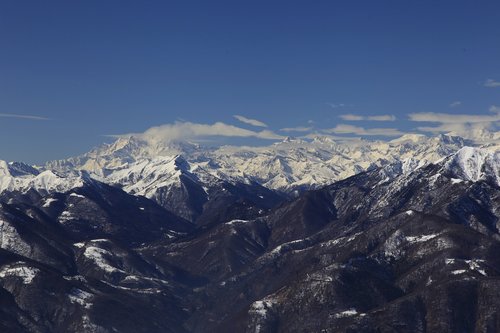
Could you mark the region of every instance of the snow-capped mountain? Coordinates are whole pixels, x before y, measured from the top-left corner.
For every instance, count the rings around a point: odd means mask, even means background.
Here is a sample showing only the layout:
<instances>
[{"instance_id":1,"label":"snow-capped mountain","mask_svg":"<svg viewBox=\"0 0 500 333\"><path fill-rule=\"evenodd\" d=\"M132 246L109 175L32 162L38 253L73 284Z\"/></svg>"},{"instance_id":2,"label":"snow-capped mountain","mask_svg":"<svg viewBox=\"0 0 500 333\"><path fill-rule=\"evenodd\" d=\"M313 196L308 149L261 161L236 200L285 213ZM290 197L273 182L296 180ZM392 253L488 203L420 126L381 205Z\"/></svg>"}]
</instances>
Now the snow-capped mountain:
<instances>
[{"instance_id":1,"label":"snow-capped mountain","mask_svg":"<svg viewBox=\"0 0 500 333\"><path fill-rule=\"evenodd\" d=\"M0 194L4 192L25 192L32 190L44 193L59 192L65 192L73 188L83 186L84 182L90 179L86 172L74 172L70 175L64 176L59 175L50 170L38 170L26 164L15 162L8 163L4 161L0 160Z\"/></svg>"},{"instance_id":2,"label":"snow-capped mountain","mask_svg":"<svg viewBox=\"0 0 500 333\"><path fill-rule=\"evenodd\" d=\"M470 147L464 147L446 161L443 167L444 172L455 175L455 177L466 181L491 180L495 183L500 186L500 151L493 152Z\"/></svg>"},{"instance_id":3,"label":"snow-capped mountain","mask_svg":"<svg viewBox=\"0 0 500 333\"><path fill-rule=\"evenodd\" d=\"M112 184L120 184L133 193L149 193L149 197L154 195L151 189L160 188L172 183L181 175L180 168L171 163L176 159L182 159L182 172L205 182L227 181L233 183L257 183L269 189L287 192L303 189L317 188L366 170L403 160L412 159L418 162L415 167L435 161L454 152L469 143L459 137L441 136L430 138L420 135L406 135L390 142L358 140L337 142L327 137L317 137L313 140L306 141L298 139L288 138L282 142L264 147L240 147L226 146L210 149L187 143L152 144L134 137L121 138L112 144L107 144L79 157L49 162L44 168L64 174L70 174L77 170L84 170L99 180ZM160 171L162 176L158 177Z\"/></svg>"},{"instance_id":4,"label":"snow-capped mountain","mask_svg":"<svg viewBox=\"0 0 500 333\"><path fill-rule=\"evenodd\" d=\"M287 192L299 189L317 188L366 170L410 158L418 161L421 166L453 153L468 143L459 137L440 136L432 138L420 135L407 135L388 142L359 140L345 141L335 141L327 137L317 137L311 141L289 138L279 143L264 147L240 147L226 146L209 149L186 143L150 144L135 137L121 138L112 144L105 145L79 157L47 163L46 168L63 173L69 173L75 170L85 170L102 180L111 183L122 177L118 175L134 173L149 163L157 166L159 157L166 158L165 163L180 155L189 165L189 172L200 178L205 178L209 175L224 181L249 183L254 181L267 188ZM173 175L175 170L171 169L165 172Z\"/></svg>"},{"instance_id":5,"label":"snow-capped mountain","mask_svg":"<svg viewBox=\"0 0 500 333\"><path fill-rule=\"evenodd\" d=\"M418 160L409 158L368 170L318 189L304 192L292 199L272 201L274 192L258 184L230 183L215 175L213 161L191 162L179 154L133 159L102 175L123 186L113 186L91 179L66 191L47 186L30 195L5 190L0 197L0 327L7 332L271 332L433 332L498 331L500 304L496 291L500 286L500 213L499 152L480 148L464 147L432 163L421 166ZM161 200L183 202L196 207L196 201L183 201L178 197L187 194L203 203L196 226L156 203ZM43 173L26 165L3 163L2 177L32 180ZM164 189L180 187L165 198L150 194L156 185ZM267 149L285 151L286 142ZM408 145L423 139L416 137L403 139Z\"/></svg>"},{"instance_id":6,"label":"snow-capped mountain","mask_svg":"<svg viewBox=\"0 0 500 333\"><path fill-rule=\"evenodd\" d=\"M185 142L153 143L134 137L120 138L110 144L105 144L84 155L64 160L48 162L44 167L35 168L19 163L2 163L0 167L0 192L11 191L25 192L30 189L45 192L62 192L81 186L86 176L119 187L131 194L144 196L153 200L181 217L194 222L203 214L205 204L222 196L232 202L261 202L257 210L264 211L270 207L269 202L273 204L281 200L275 195L296 195L302 191L321 187L361 172L384 166L401 168L407 173L451 154L467 145L479 145L459 137L443 135L428 137L423 135L409 134L388 142L360 140L338 141L319 136L311 140L289 138L266 147L244 147L224 146L216 148L208 148ZM490 144L487 149L494 150L496 146Z\"/></svg>"}]
</instances>

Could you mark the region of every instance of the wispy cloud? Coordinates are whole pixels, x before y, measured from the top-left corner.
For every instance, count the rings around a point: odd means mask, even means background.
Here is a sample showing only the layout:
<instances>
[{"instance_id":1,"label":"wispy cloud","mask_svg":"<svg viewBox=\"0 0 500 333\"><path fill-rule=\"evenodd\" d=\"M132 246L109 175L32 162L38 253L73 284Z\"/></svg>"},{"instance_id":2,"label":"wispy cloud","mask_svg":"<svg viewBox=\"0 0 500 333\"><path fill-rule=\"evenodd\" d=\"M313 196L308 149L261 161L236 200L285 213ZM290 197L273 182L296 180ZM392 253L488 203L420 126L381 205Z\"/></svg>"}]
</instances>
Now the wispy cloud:
<instances>
[{"instance_id":1,"label":"wispy cloud","mask_svg":"<svg viewBox=\"0 0 500 333\"><path fill-rule=\"evenodd\" d=\"M484 83L483 85L486 87L494 88L496 87L500 87L500 81L497 81L493 79L487 79Z\"/></svg>"},{"instance_id":2,"label":"wispy cloud","mask_svg":"<svg viewBox=\"0 0 500 333\"><path fill-rule=\"evenodd\" d=\"M409 120L416 122L433 122L447 124L481 123L490 122L495 122L500 121L500 112L492 115L462 114L439 113L429 112L425 112L423 113L415 113L409 114Z\"/></svg>"},{"instance_id":3,"label":"wispy cloud","mask_svg":"<svg viewBox=\"0 0 500 333\"><path fill-rule=\"evenodd\" d=\"M451 103L448 105L452 108L455 108L461 106L462 104L462 102L460 101L455 101Z\"/></svg>"},{"instance_id":4,"label":"wispy cloud","mask_svg":"<svg viewBox=\"0 0 500 333\"><path fill-rule=\"evenodd\" d=\"M381 115L365 116L350 114L344 114L339 116L342 119L346 121L395 121L396 117L393 115Z\"/></svg>"},{"instance_id":5,"label":"wispy cloud","mask_svg":"<svg viewBox=\"0 0 500 333\"><path fill-rule=\"evenodd\" d=\"M298 126L299 127L294 127L284 128L280 129L280 131L287 132L307 132L312 130L313 128L314 127L310 127Z\"/></svg>"},{"instance_id":6,"label":"wispy cloud","mask_svg":"<svg viewBox=\"0 0 500 333\"><path fill-rule=\"evenodd\" d=\"M374 116L369 116L368 115L367 120L376 121L395 121L396 119L397 118L393 115L376 115Z\"/></svg>"},{"instance_id":7,"label":"wispy cloud","mask_svg":"<svg viewBox=\"0 0 500 333\"><path fill-rule=\"evenodd\" d=\"M328 133L343 134L352 134L364 136L399 136L405 134L405 133L395 128L367 128L349 125L347 124L340 124L335 127L324 131Z\"/></svg>"},{"instance_id":8,"label":"wispy cloud","mask_svg":"<svg viewBox=\"0 0 500 333\"><path fill-rule=\"evenodd\" d=\"M49 118L38 116L30 115L14 114L4 113L0 113L0 117L7 118L14 118L32 120L49 120Z\"/></svg>"},{"instance_id":9,"label":"wispy cloud","mask_svg":"<svg viewBox=\"0 0 500 333\"><path fill-rule=\"evenodd\" d=\"M255 131L250 130L227 124L221 122L217 122L213 124L204 124L188 122L174 122L176 123L152 127L142 133L132 133L120 135L110 135L113 137L128 137L132 136L140 138L149 142L165 142L189 140L199 140L204 138L221 136L224 137L251 137L272 140L280 140L284 138L284 136L279 135L269 130Z\"/></svg>"},{"instance_id":10,"label":"wispy cloud","mask_svg":"<svg viewBox=\"0 0 500 333\"><path fill-rule=\"evenodd\" d=\"M452 133L467 137L474 131L485 129L489 130L500 124L500 107L492 105L488 110L493 114L461 114L439 113L428 112L420 113L415 113L409 114L409 120L416 122L426 122L435 123L438 125L432 126L425 126L417 127L417 129L424 132L437 133Z\"/></svg>"},{"instance_id":11,"label":"wispy cloud","mask_svg":"<svg viewBox=\"0 0 500 333\"><path fill-rule=\"evenodd\" d=\"M424 132L432 133L436 134L437 133L462 133L467 131L471 129L471 124L455 123L452 124L448 123L442 123L442 124L435 126L421 126L417 127L417 130Z\"/></svg>"},{"instance_id":12,"label":"wispy cloud","mask_svg":"<svg viewBox=\"0 0 500 333\"><path fill-rule=\"evenodd\" d=\"M234 115L233 117L237 119L239 121L243 123L251 125L257 127L268 127L268 125L261 121L254 119L249 118L239 115Z\"/></svg>"},{"instance_id":13,"label":"wispy cloud","mask_svg":"<svg viewBox=\"0 0 500 333\"><path fill-rule=\"evenodd\" d=\"M351 114L345 114L338 116L342 119L348 121L360 121L364 120L364 117L362 116Z\"/></svg>"},{"instance_id":14,"label":"wispy cloud","mask_svg":"<svg viewBox=\"0 0 500 333\"><path fill-rule=\"evenodd\" d=\"M335 141L357 141L361 140L361 137L345 136L339 136L321 133L310 133L299 137L302 139L308 139L320 141L326 141L330 140Z\"/></svg>"}]
</instances>

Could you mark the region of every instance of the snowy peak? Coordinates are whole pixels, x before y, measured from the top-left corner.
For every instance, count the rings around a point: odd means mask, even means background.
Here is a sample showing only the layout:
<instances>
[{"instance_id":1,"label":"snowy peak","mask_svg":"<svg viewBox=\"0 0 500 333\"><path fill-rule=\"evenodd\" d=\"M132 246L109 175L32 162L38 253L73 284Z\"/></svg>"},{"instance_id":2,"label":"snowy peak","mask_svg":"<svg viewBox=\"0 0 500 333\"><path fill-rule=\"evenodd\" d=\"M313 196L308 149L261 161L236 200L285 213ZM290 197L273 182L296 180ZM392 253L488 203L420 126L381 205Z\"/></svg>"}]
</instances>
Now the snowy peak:
<instances>
[{"instance_id":1,"label":"snowy peak","mask_svg":"<svg viewBox=\"0 0 500 333\"><path fill-rule=\"evenodd\" d=\"M286 136L281 142L276 143L276 145L283 144L288 144L292 143L297 144L303 144L307 142L303 140L295 137L290 136Z\"/></svg>"},{"instance_id":2,"label":"snowy peak","mask_svg":"<svg viewBox=\"0 0 500 333\"><path fill-rule=\"evenodd\" d=\"M126 192L151 197L161 188L170 186L178 183L182 174L190 178L194 177L190 172L191 166L182 156L178 155L172 156L162 156L151 159L143 159L127 165L109 174L104 180L111 184L120 185Z\"/></svg>"},{"instance_id":3,"label":"snowy peak","mask_svg":"<svg viewBox=\"0 0 500 333\"><path fill-rule=\"evenodd\" d=\"M7 162L2 160L0 160L0 177L11 176L11 174L9 166Z\"/></svg>"},{"instance_id":4,"label":"snowy peak","mask_svg":"<svg viewBox=\"0 0 500 333\"><path fill-rule=\"evenodd\" d=\"M500 185L500 176L499 172L500 162L500 152L492 152L484 149L471 147L464 147L448 158L445 159L443 168L445 172L450 174L455 178L456 178L468 181L489 180L494 182L495 184Z\"/></svg>"},{"instance_id":5,"label":"snowy peak","mask_svg":"<svg viewBox=\"0 0 500 333\"><path fill-rule=\"evenodd\" d=\"M129 165L141 160L185 154L191 154L199 149L198 145L187 142L172 142L166 143L150 142L133 136L120 138L110 144L104 144L83 155L63 160L51 161L46 164L45 168L64 173L70 172L72 170L85 170L97 176L101 179L105 178L110 173L116 170L120 170Z\"/></svg>"},{"instance_id":6,"label":"snowy peak","mask_svg":"<svg viewBox=\"0 0 500 333\"><path fill-rule=\"evenodd\" d=\"M421 134L404 134L404 135L398 138L394 139L389 142L393 143L410 142L415 142L425 141L427 137L425 135Z\"/></svg>"},{"instance_id":7,"label":"snowy peak","mask_svg":"<svg viewBox=\"0 0 500 333\"><path fill-rule=\"evenodd\" d=\"M217 148L201 148L197 145L184 142L170 142L166 143L147 141L135 137L119 138L114 143L101 146L84 155L66 160L47 163L46 169L69 175L76 170L85 170L100 181L134 187L134 191L143 192L135 186L143 178L147 180L149 189L154 184L151 180L161 180L159 184L165 184L167 177L172 182L180 177L174 175L175 168L198 179L217 179L234 183L247 183L256 182L267 188L287 192L291 192L300 189L317 188L367 170L410 159L416 160L420 166L436 161L455 152L464 146L464 140L456 137L442 136L431 138L422 135L408 134L396 140L388 141L349 140L337 141L327 136L306 140L289 137L281 142L264 147L244 147L224 146ZM413 163L404 166L406 171L414 169Z\"/></svg>"},{"instance_id":8,"label":"snowy peak","mask_svg":"<svg viewBox=\"0 0 500 333\"><path fill-rule=\"evenodd\" d=\"M0 177L5 176L11 176L15 177L22 176L27 176L38 175L40 171L27 164L19 162L11 162L7 163L6 161L0 160Z\"/></svg>"},{"instance_id":9,"label":"snowy peak","mask_svg":"<svg viewBox=\"0 0 500 333\"><path fill-rule=\"evenodd\" d=\"M465 139L459 136L449 135L440 134L434 139L437 141L441 142L445 144L453 144L463 146L466 144L466 140Z\"/></svg>"},{"instance_id":10,"label":"snowy peak","mask_svg":"<svg viewBox=\"0 0 500 333\"><path fill-rule=\"evenodd\" d=\"M318 135L313 138L312 143L321 144L334 144L336 143L335 140L330 137L326 136L322 136Z\"/></svg>"},{"instance_id":11,"label":"snowy peak","mask_svg":"<svg viewBox=\"0 0 500 333\"><path fill-rule=\"evenodd\" d=\"M39 172L35 169L26 165L18 163L7 163L0 161L0 194L6 192L25 192L32 190L43 193L66 192L74 188L81 187L92 181L89 175L85 172L81 172L76 175L66 176L59 175L50 170Z\"/></svg>"}]
</instances>

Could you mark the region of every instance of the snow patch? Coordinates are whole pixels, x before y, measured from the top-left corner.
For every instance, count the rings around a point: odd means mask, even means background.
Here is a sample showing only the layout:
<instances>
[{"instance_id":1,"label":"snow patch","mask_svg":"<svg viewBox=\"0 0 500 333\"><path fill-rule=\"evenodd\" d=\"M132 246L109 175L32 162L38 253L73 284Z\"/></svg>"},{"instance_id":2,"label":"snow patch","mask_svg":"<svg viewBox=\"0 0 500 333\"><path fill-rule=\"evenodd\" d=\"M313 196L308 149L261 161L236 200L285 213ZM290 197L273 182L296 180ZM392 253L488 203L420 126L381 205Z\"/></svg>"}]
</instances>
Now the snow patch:
<instances>
[{"instance_id":1,"label":"snow patch","mask_svg":"<svg viewBox=\"0 0 500 333\"><path fill-rule=\"evenodd\" d=\"M334 317L337 318L344 318L354 316L364 316L367 314L361 313L357 313L359 312L355 309L349 309L335 314Z\"/></svg>"},{"instance_id":2,"label":"snow patch","mask_svg":"<svg viewBox=\"0 0 500 333\"><path fill-rule=\"evenodd\" d=\"M482 259L469 259L469 260L450 258L445 259L445 261L446 265L452 265L459 264L463 266L463 265L467 265L467 269L454 270L454 271L450 272L455 275L460 274L462 274L468 271L475 271L484 276L488 276L487 275L486 271L480 266L486 261Z\"/></svg>"},{"instance_id":3,"label":"snow patch","mask_svg":"<svg viewBox=\"0 0 500 333\"><path fill-rule=\"evenodd\" d=\"M93 246L88 246L84 252L84 256L93 261L97 266L103 270L108 273L119 272L123 272L123 270L117 268L111 265L105 257L106 256L112 256L111 252L101 248Z\"/></svg>"},{"instance_id":4,"label":"snow patch","mask_svg":"<svg viewBox=\"0 0 500 333\"><path fill-rule=\"evenodd\" d=\"M64 210L60 215L58 219L60 223L64 223L73 219L73 216L71 212Z\"/></svg>"},{"instance_id":5,"label":"snow patch","mask_svg":"<svg viewBox=\"0 0 500 333\"><path fill-rule=\"evenodd\" d=\"M50 207L51 204L58 201L58 200L59 199L49 198L45 200L43 205L42 206L43 208L47 208Z\"/></svg>"},{"instance_id":6,"label":"snow patch","mask_svg":"<svg viewBox=\"0 0 500 333\"><path fill-rule=\"evenodd\" d=\"M463 270L463 269L461 270L455 270L451 272L451 274L456 275L463 274L467 272L467 270Z\"/></svg>"},{"instance_id":7,"label":"snow patch","mask_svg":"<svg viewBox=\"0 0 500 333\"><path fill-rule=\"evenodd\" d=\"M235 225L237 224L249 222L248 220L235 219L225 223L227 225Z\"/></svg>"},{"instance_id":8,"label":"snow patch","mask_svg":"<svg viewBox=\"0 0 500 333\"><path fill-rule=\"evenodd\" d=\"M267 323L266 322L270 317L270 312L275 303L269 299L262 300L256 301L252 304L250 308L249 313L253 318L255 326L255 333L259 333L263 330L263 326Z\"/></svg>"},{"instance_id":9,"label":"snow patch","mask_svg":"<svg viewBox=\"0 0 500 333\"><path fill-rule=\"evenodd\" d=\"M40 271L39 269L33 267L25 266L17 266L9 265L0 269L0 278L13 277L21 278L24 284L30 284L36 276ZM18 264L26 264L22 262Z\"/></svg>"},{"instance_id":10,"label":"snow patch","mask_svg":"<svg viewBox=\"0 0 500 333\"><path fill-rule=\"evenodd\" d=\"M430 234L430 235L412 236L408 236L407 235L406 240L411 243L416 243L425 242L434 238L438 236L438 234Z\"/></svg>"}]
</instances>

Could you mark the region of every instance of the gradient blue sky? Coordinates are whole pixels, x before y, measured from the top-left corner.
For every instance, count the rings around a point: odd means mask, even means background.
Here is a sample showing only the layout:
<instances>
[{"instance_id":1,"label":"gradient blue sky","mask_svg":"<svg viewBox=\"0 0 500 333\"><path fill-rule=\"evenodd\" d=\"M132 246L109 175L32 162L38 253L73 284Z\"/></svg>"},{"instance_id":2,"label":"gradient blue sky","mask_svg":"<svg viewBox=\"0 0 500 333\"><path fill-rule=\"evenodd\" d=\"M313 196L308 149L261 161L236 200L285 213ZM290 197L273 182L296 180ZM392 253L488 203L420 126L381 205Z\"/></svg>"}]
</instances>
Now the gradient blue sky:
<instances>
[{"instance_id":1,"label":"gradient blue sky","mask_svg":"<svg viewBox=\"0 0 500 333\"><path fill-rule=\"evenodd\" d=\"M290 134L298 136L314 132L372 137L372 128L388 128L397 132L422 132L433 133L458 127L443 114L463 114L465 118L459 125L470 122L497 127L500 101L500 1L494 1L225 1L91 1L16 1L0 1L0 159L25 161L32 163L80 154L109 139L103 135L143 132L153 126L185 121L200 124L220 122L257 133L262 129L239 121L233 115L239 115L265 123L276 136ZM286 132L279 129L293 127L313 127L310 131ZM387 115L388 122L366 117ZM425 128L443 128L431 132ZM163 130L172 130L168 124Z\"/></svg>"}]
</instances>

